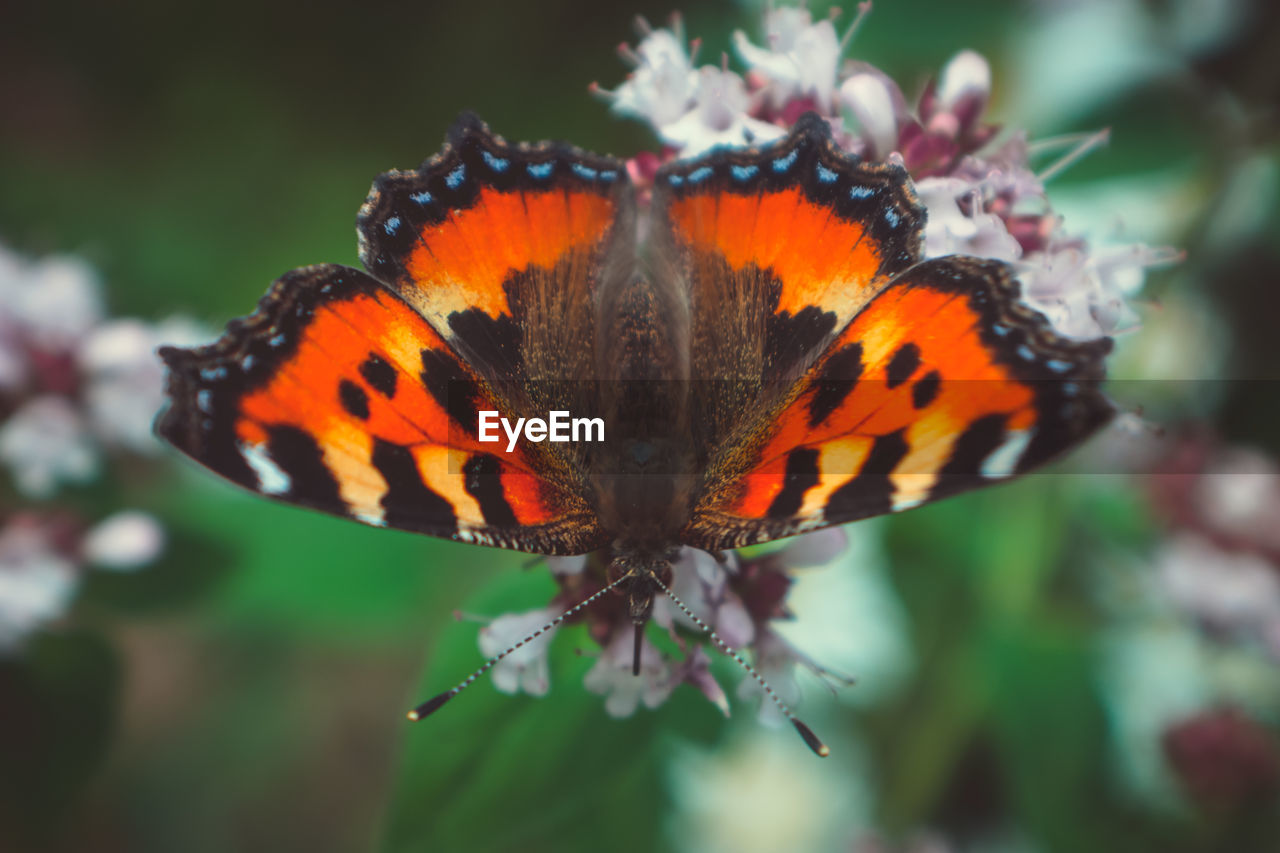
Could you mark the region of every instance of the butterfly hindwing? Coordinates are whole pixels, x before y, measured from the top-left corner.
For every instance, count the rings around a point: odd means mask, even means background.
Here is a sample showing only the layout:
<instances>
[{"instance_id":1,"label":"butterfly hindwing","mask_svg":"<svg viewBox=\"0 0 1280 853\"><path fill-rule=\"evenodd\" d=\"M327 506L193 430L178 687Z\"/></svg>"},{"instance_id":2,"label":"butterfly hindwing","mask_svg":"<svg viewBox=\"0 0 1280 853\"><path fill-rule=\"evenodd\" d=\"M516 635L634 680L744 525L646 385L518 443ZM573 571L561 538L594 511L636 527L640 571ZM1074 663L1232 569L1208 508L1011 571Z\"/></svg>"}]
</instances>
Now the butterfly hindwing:
<instances>
[{"instance_id":1,"label":"butterfly hindwing","mask_svg":"<svg viewBox=\"0 0 1280 853\"><path fill-rule=\"evenodd\" d=\"M956 256L923 262L897 277L855 316L767 422L758 425L749 444L721 451L708 471L703 492L680 539L690 545L710 549L734 547L915 506L1028 471L1084 439L1111 417L1112 407L1099 390L1110 340L1070 341L1053 332L1044 317L1019 301L1018 286L1003 263Z\"/></svg>"},{"instance_id":2,"label":"butterfly hindwing","mask_svg":"<svg viewBox=\"0 0 1280 853\"><path fill-rule=\"evenodd\" d=\"M295 269L274 284L251 317L232 322L217 343L192 350L165 348L171 404L156 426L161 436L207 467L238 484L272 497L372 524L539 553L578 553L600 545L600 534L575 473L521 445L507 453L505 441L480 443L476 431L478 409L502 410L480 379L418 313L390 290L360 271L333 264Z\"/></svg>"}]
</instances>

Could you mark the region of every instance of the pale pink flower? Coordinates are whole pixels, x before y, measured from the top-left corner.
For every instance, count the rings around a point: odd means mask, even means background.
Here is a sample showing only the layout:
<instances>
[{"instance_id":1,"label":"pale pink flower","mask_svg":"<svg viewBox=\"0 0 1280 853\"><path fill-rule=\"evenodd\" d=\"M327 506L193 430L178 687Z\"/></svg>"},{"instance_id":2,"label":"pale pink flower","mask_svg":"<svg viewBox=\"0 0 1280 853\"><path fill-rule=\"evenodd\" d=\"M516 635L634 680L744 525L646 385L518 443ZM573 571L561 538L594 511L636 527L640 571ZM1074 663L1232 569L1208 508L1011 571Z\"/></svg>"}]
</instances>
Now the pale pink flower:
<instances>
[{"instance_id":1,"label":"pale pink flower","mask_svg":"<svg viewBox=\"0 0 1280 853\"><path fill-rule=\"evenodd\" d=\"M681 599L694 615L717 632L725 642L732 646L745 648L754 639L754 629L751 618L740 599L729 587L729 574L732 569L720 564L710 553L685 547L672 566L672 591ZM671 631L676 624L695 632L702 629L665 596L659 596L655 601L652 619L658 625Z\"/></svg>"},{"instance_id":2,"label":"pale pink flower","mask_svg":"<svg viewBox=\"0 0 1280 853\"><path fill-rule=\"evenodd\" d=\"M952 177L931 177L918 180L916 187L920 201L926 206L928 213L925 229L925 257L929 258L957 254L965 254L1012 262L1021 256L1021 246L1010 233L1003 219L984 210L981 189L968 181ZM967 209L961 209L961 202L965 203Z\"/></svg>"},{"instance_id":3,"label":"pale pink flower","mask_svg":"<svg viewBox=\"0 0 1280 853\"><path fill-rule=\"evenodd\" d=\"M845 140L845 144L851 151L872 160L885 159L896 150L902 127L908 119L904 99L896 84L878 69L869 68L847 77L839 86L839 102L854 116L855 126Z\"/></svg>"},{"instance_id":4,"label":"pale pink flower","mask_svg":"<svg viewBox=\"0 0 1280 853\"><path fill-rule=\"evenodd\" d=\"M99 465L98 452L86 419L66 397L45 395L30 400L0 425L0 460L8 466L19 491L33 498L46 498L52 495L62 483L82 483L95 476Z\"/></svg>"},{"instance_id":5,"label":"pale pink flower","mask_svg":"<svg viewBox=\"0 0 1280 853\"><path fill-rule=\"evenodd\" d=\"M625 82L612 91L599 90L600 94L609 99L613 112L642 119L658 127L668 125L678 120L692 108L697 87L697 76L682 36L672 30L657 29L649 32L633 51L625 51L623 55L631 58L636 65Z\"/></svg>"},{"instance_id":6,"label":"pale pink flower","mask_svg":"<svg viewBox=\"0 0 1280 853\"><path fill-rule=\"evenodd\" d=\"M16 651L30 634L63 615L69 605L78 582L78 571L75 562L57 548L50 527L33 516L20 516L9 520L0 530L0 656Z\"/></svg>"},{"instance_id":7,"label":"pale pink flower","mask_svg":"<svg viewBox=\"0 0 1280 853\"><path fill-rule=\"evenodd\" d=\"M824 114L831 114L841 49L840 41L831 20L826 18L814 22L809 11L801 7L778 6L767 9L764 19L765 46L757 46L740 30L733 33L733 47L751 71L768 82L764 92L775 111L792 99L808 99Z\"/></svg>"},{"instance_id":8,"label":"pale pink flower","mask_svg":"<svg viewBox=\"0 0 1280 853\"><path fill-rule=\"evenodd\" d=\"M136 510L124 510L116 513L99 522L86 533L81 544L81 556L88 563L97 568L119 571L130 571L154 561L164 549L166 542L165 531L156 519L148 513Z\"/></svg>"},{"instance_id":9,"label":"pale pink flower","mask_svg":"<svg viewBox=\"0 0 1280 853\"><path fill-rule=\"evenodd\" d=\"M510 653L492 668L493 685L502 692L512 694L522 691L534 696L544 696L549 688L549 671L548 656L551 640L556 631L550 628ZM506 614L497 618L479 631L480 651L487 657L498 655L545 626L560 614L560 610L552 607L520 613Z\"/></svg>"},{"instance_id":10,"label":"pale pink flower","mask_svg":"<svg viewBox=\"0 0 1280 853\"><path fill-rule=\"evenodd\" d=\"M160 446L150 427L163 402L163 369L155 351L163 342L190 346L208 337L194 322L177 318L154 324L134 319L104 319L99 282L93 270L81 261L61 256L32 262L0 246L0 384L8 417L0 422L0 460L9 466L19 491L33 498L49 498L62 483L85 482L102 469L101 456L118 449L147 454L158 453Z\"/></svg>"},{"instance_id":11,"label":"pale pink flower","mask_svg":"<svg viewBox=\"0 0 1280 853\"><path fill-rule=\"evenodd\" d=\"M1132 329L1138 324L1138 317L1127 301L1141 286L1147 269L1175 262L1181 254L1167 248L1155 248L1137 244L1105 252L1089 251L1078 243L1060 249L1028 254L1019 267L1025 301L1045 315L1057 331L1069 337L1094 338Z\"/></svg>"},{"instance_id":12,"label":"pale pink flower","mask_svg":"<svg viewBox=\"0 0 1280 853\"><path fill-rule=\"evenodd\" d=\"M650 709L658 707L667 699L676 684L669 666L657 649L647 638L642 641L639 676L633 674L633 648L634 636L630 624L621 625L585 677L584 684L587 690L605 696L605 711L616 719L631 716L641 703Z\"/></svg>"},{"instance_id":13,"label":"pale pink flower","mask_svg":"<svg viewBox=\"0 0 1280 853\"><path fill-rule=\"evenodd\" d=\"M778 126L752 117L749 112L749 99L744 81L734 72L710 66L699 69L694 107L679 119L656 127L658 133L664 142L678 149L680 157L692 157L719 146L763 143L784 136L785 130Z\"/></svg>"}]
</instances>

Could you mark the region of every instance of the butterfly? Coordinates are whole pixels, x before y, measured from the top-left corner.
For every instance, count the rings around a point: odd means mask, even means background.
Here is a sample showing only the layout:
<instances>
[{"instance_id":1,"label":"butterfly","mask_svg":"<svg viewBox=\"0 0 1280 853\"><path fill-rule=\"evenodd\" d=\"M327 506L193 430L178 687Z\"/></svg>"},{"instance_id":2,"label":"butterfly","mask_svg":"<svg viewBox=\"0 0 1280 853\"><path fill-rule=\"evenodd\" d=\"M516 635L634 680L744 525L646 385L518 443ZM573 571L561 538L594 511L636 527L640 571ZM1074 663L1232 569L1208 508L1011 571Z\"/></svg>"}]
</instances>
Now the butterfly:
<instances>
[{"instance_id":1,"label":"butterfly","mask_svg":"<svg viewBox=\"0 0 1280 853\"><path fill-rule=\"evenodd\" d=\"M192 349L164 348L170 403L157 422L158 434L197 462L251 491L367 524L544 555L575 555L608 548L611 576L624 594L638 638L680 546L716 552L917 506L1022 474L1081 442L1113 416L1101 387L1110 340L1066 340L1022 300L1009 265L963 255L922 260L923 209L902 167L862 161L836 148L825 120L810 113L774 144L720 149L661 167L649 188L633 185L624 162L556 143L509 144L470 114L456 122L442 151L414 171L391 171L378 177L356 220L362 270L327 263L296 269L275 282L249 317L232 321L216 343ZM603 441L482 441L481 415L528 421L559 411L603 421Z\"/></svg>"}]
</instances>

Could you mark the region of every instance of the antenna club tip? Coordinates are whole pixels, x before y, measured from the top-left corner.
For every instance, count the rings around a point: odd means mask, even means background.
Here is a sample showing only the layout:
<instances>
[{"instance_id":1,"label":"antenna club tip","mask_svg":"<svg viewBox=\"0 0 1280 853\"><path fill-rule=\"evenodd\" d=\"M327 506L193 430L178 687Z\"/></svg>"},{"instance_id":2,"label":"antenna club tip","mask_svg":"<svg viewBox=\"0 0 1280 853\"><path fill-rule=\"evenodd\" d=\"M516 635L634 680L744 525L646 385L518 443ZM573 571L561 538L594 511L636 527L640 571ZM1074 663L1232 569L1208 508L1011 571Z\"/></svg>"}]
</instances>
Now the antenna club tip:
<instances>
[{"instance_id":1,"label":"antenna club tip","mask_svg":"<svg viewBox=\"0 0 1280 853\"><path fill-rule=\"evenodd\" d=\"M797 718L792 718L791 721L794 727L811 750L820 757L828 757L830 754L830 748L824 743L813 733L811 729Z\"/></svg>"},{"instance_id":2,"label":"antenna club tip","mask_svg":"<svg viewBox=\"0 0 1280 853\"><path fill-rule=\"evenodd\" d=\"M450 690L444 692L421 704L409 711L407 715L408 719L415 722L431 714L437 710L450 699L457 694L457 690Z\"/></svg>"}]
</instances>

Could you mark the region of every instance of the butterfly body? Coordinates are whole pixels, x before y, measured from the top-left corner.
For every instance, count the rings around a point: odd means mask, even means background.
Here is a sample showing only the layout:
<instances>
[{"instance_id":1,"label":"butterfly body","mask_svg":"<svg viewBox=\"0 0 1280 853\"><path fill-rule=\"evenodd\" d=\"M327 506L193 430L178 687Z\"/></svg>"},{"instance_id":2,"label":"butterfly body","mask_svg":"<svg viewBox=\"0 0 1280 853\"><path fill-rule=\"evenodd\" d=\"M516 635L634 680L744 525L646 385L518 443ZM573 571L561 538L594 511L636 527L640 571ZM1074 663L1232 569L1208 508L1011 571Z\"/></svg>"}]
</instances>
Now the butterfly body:
<instances>
[{"instance_id":1,"label":"butterfly body","mask_svg":"<svg viewBox=\"0 0 1280 853\"><path fill-rule=\"evenodd\" d=\"M473 117L460 119L443 151L416 170L379 176L357 218L363 271L331 264L302 268L277 280L252 316L232 322L221 339L206 348L165 349L171 404L156 426L166 440L216 473L260 494L371 524L540 554L567 555L608 548L637 625L647 618L673 555L683 545L715 552L914 506L1021 474L1082 441L1109 418L1113 409L1100 391L1110 341L1067 341L1021 300L1008 266L974 258L921 259L924 212L902 168L861 162L837 150L822 119L810 114L784 140L766 147L723 150L663 167L642 204L622 162L556 144L508 145ZM603 442L487 444L478 437L478 413L486 409L514 418L558 410L605 421Z\"/></svg>"}]
</instances>

